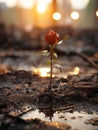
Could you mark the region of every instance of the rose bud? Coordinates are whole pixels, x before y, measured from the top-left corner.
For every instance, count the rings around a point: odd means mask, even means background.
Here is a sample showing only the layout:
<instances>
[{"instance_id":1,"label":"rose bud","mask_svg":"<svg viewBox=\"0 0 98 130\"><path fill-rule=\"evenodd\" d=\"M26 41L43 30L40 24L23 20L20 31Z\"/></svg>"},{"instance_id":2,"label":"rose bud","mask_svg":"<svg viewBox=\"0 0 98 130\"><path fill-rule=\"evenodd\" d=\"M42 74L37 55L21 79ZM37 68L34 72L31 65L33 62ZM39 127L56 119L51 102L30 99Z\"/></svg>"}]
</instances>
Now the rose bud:
<instances>
[{"instance_id":1,"label":"rose bud","mask_svg":"<svg viewBox=\"0 0 98 130\"><path fill-rule=\"evenodd\" d=\"M59 34L55 32L51 29L49 31L45 36L45 40L46 40L48 44L53 45L57 43L59 39Z\"/></svg>"}]
</instances>

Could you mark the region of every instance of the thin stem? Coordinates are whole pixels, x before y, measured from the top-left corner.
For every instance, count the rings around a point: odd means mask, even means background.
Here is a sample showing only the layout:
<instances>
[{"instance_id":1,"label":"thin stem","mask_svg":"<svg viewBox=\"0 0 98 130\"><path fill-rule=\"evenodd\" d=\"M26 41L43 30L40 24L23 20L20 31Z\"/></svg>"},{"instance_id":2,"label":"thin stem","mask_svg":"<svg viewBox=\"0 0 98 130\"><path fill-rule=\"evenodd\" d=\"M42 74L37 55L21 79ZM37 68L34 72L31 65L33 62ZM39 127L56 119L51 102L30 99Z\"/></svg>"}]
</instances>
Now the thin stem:
<instances>
[{"instance_id":1,"label":"thin stem","mask_svg":"<svg viewBox=\"0 0 98 130\"><path fill-rule=\"evenodd\" d=\"M50 90L51 92L52 82L52 77L53 65L53 46L51 44L50 49Z\"/></svg>"}]
</instances>

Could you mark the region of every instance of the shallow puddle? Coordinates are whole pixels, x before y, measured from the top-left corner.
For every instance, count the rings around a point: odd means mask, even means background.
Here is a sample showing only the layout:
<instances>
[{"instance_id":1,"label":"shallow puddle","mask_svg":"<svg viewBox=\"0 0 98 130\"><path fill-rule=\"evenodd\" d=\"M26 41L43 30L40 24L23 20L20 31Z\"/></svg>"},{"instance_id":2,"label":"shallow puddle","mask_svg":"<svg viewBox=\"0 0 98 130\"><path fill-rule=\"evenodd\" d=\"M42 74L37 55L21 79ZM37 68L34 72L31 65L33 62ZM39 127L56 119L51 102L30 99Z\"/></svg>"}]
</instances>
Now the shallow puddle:
<instances>
[{"instance_id":1,"label":"shallow puddle","mask_svg":"<svg viewBox=\"0 0 98 130\"><path fill-rule=\"evenodd\" d=\"M38 118L44 121L50 121L54 122L54 121L63 123L67 123L71 125L72 126L72 130L98 130L98 125L95 126L90 124L85 123L86 121L92 118L97 117L98 117L98 113L96 111L96 113L94 112L93 114L89 114L85 112L81 111L82 112L78 112L76 111L72 113L68 112L60 111L54 113L53 116L52 118L52 116L50 117L44 116L46 115L42 112L38 112L40 111L37 109L33 111L30 111L27 113L21 116L22 119L31 119Z\"/></svg>"}]
</instances>

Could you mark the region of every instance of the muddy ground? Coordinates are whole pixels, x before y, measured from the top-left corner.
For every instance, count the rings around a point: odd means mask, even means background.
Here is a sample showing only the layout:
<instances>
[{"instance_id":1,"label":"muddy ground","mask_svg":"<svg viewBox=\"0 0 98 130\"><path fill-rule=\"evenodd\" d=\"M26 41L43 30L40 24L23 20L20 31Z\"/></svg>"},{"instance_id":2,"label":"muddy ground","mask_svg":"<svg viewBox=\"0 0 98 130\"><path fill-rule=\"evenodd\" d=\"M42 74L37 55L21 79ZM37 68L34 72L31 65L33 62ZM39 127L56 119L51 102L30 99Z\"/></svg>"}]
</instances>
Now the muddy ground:
<instances>
[{"instance_id":1,"label":"muddy ground","mask_svg":"<svg viewBox=\"0 0 98 130\"><path fill-rule=\"evenodd\" d=\"M32 130L30 129L39 130L65 130L72 129L72 124L56 122L45 121L39 118L39 116L36 118L32 118L28 120L21 119L21 116L27 113L32 110L38 109L40 111L38 112L43 112L46 117L49 117L50 121L52 119L55 112L60 111L68 112L72 113L76 111L80 112L82 111L86 113L91 114L96 113L96 116L95 115L93 120L92 118L90 121L85 120L87 121L89 126L90 125L97 126L98 124L98 115L97 117L98 112L98 73L96 68L83 59L75 55L76 56L68 56L64 55L64 54L59 57L57 62L61 65L63 70L63 74L57 72L57 74L55 75L61 75L61 78L60 76L56 76L53 78L52 89L50 95L48 92L49 82L49 78L44 78L37 75L32 72L32 66L36 65L36 67L42 66L47 61L47 57L44 57L40 56L38 52L29 52L25 51L21 52L9 51L11 52L7 51L5 53L4 50L1 54L1 61L4 65L1 65L0 84L0 129L9 130L15 129L16 130ZM66 73L73 70L73 69L77 64L80 68L80 74L76 75L70 75L66 78L63 77ZM37 57L36 60L32 58L32 55ZM78 59L78 61L76 60L74 59ZM63 118L65 117L60 117Z\"/></svg>"},{"instance_id":2,"label":"muddy ground","mask_svg":"<svg viewBox=\"0 0 98 130\"><path fill-rule=\"evenodd\" d=\"M81 34L76 39L70 38L62 44L56 47L56 51L58 55L58 59L56 59L56 64L60 65L62 69L62 73L57 71L54 73L55 77L53 79L51 92L50 94L48 90L49 84L49 77L41 77L33 72L33 70L36 66L36 68L50 66L46 63L49 61L49 57L43 57L41 54L41 49L42 49L39 45L38 40L42 45L43 40L39 39L31 39L28 33L25 34L26 38L24 41L21 38L20 42L11 35L5 43L4 45L2 41L0 52L0 111L0 130L98 130L98 41L97 32L88 33L90 31L86 32L85 31L85 35ZM77 117L77 124L79 124L78 120L83 118L80 113L85 113L92 116L92 118L85 119L82 124L86 124L90 127L85 127L80 129L77 127L74 128L72 123L65 122L70 118L65 116L68 113L73 114L71 113L77 112L81 115L75 116L77 115L69 117L74 121L75 121ZM35 118L35 115L32 115L32 118L28 118L24 119L22 116L36 110L38 111L38 114ZM80 71L78 75L72 75L72 73L75 67L79 67ZM54 116L59 113L63 113L59 117L60 121L54 120ZM44 120L40 118L40 113L44 114L45 118ZM37 42L36 47L32 46ZM27 41L29 37L29 42ZM39 35L35 36L38 37Z\"/></svg>"}]
</instances>

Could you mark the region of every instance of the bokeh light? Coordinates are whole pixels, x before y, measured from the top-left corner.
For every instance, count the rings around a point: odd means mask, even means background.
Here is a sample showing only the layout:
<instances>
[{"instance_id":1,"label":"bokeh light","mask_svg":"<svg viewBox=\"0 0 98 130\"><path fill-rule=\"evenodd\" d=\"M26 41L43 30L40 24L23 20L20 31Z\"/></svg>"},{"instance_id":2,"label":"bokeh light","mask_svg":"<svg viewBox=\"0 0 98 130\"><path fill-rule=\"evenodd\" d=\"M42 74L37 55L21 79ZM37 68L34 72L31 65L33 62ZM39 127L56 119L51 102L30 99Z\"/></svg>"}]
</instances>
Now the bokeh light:
<instances>
[{"instance_id":1,"label":"bokeh light","mask_svg":"<svg viewBox=\"0 0 98 130\"><path fill-rule=\"evenodd\" d=\"M79 18L79 13L77 11L73 11L71 14L71 18L74 20L78 20Z\"/></svg>"},{"instance_id":2,"label":"bokeh light","mask_svg":"<svg viewBox=\"0 0 98 130\"><path fill-rule=\"evenodd\" d=\"M37 5L37 11L40 13L44 13L45 12L47 7L46 4L40 3Z\"/></svg>"},{"instance_id":3,"label":"bokeh light","mask_svg":"<svg viewBox=\"0 0 98 130\"><path fill-rule=\"evenodd\" d=\"M71 4L74 9L81 9L79 10L86 8L89 2L89 0L71 0Z\"/></svg>"},{"instance_id":4,"label":"bokeh light","mask_svg":"<svg viewBox=\"0 0 98 130\"><path fill-rule=\"evenodd\" d=\"M44 13L47 9L49 4L51 4L53 0L36 0L37 7L37 11L40 13Z\"/></svg>"},{"instance_id":5,"label":"bokeh light","mask_svg":"<svg viewBox=\"0 0 98 130\"><path fill-rule=\"evenodd\" d=\"M60 20L61 18L61 14L59 12L55 12L54 14L53 12L53 19L56 20Z\"/></svg>"},{"instance_id":6,"label":"bokeh light","mask_svg":"<svg viewBox=\"0 0 98 130\"><path fill-rule=\"evenodd\" d=\"M98 9L96 12L96 16L98 17Z\"/></svg>"}]
</instances>

